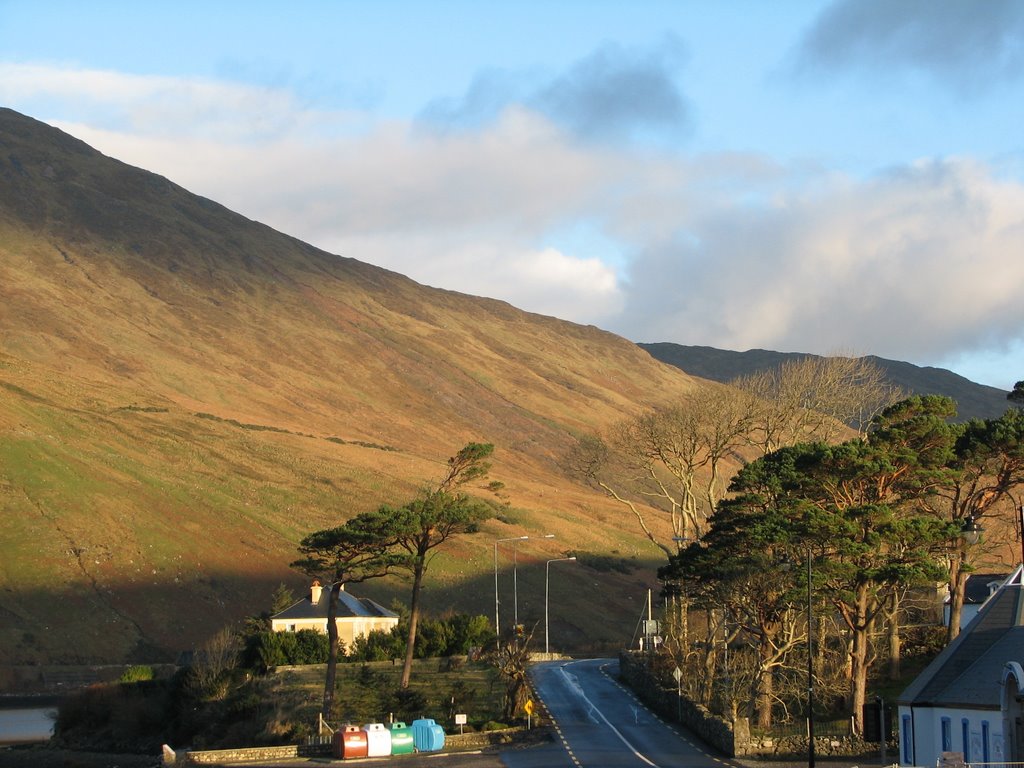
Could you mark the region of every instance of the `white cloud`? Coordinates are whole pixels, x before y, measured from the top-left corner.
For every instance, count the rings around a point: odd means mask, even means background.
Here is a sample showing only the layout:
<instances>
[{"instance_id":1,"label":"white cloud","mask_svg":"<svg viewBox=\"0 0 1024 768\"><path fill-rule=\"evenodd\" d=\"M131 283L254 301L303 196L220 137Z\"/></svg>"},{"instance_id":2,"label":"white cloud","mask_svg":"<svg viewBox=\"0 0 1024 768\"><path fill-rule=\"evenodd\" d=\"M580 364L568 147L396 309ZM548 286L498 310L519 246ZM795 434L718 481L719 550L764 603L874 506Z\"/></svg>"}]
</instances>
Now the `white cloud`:
<instances>
[{"instance_id":1,"label":"white cloud","mask_svg":"<svg viewBox=\"0 0 1024 768\"><path fill-rule=\"evenodd\" d=\"M97 127L154 137L177 138L184 136L213 138L224 142L257 141L299 130L314 131L316 123L328 119L335 123L345 116L338 114L326 115L304 110L293 95L286 90L199 79L127 74L113 71L62 68L43 65L1 63L0 68L0 94L6 104L36 104L41 119L54 116L45 114L48 105L57 105L62 112L74 111L81 121Z\"/></svg>"},{"instance_id":2,"label":"white cloud","mask_svg":"<svg viewBox=\"0 0 1024 768\"><path fill-rule=\"evenodd\" d=\"M745 209L721 198L689 221L683 237L645 250L635 259L626 318L630 335L648 340L669 340L739 349L755 347L824 353L841 348L862 349L885 357L922 361L981 346L1007 343L1024 335L1024 305L1019 299L1024 277L1024 186L996 179L986 167L961 159L908 166L864 180L829 178L809 192L782 195L772 204Z\"/></svg>"},{"instance_id":3,"label":"white cloud","mask_svg":"<svg viewBox=\"0 0 1024 768\"><path fill-rule=\"evenodd\" d=\"M0 99L16 108L27 102L49 105L38 113L108 154L167 176L179 184L328 250L393 269L429 285L507 300L524 309L605 327L637 340L705 344L734 349L753 347L825 353L844 348L918 362L956 359L986 349L1007 349L1024 337L1024 188L975 161L952 158L898 167L861 180L806 166L792 168L753 153L691 157L602 144L579 145L554 123L525 107L510 107L481 129L434 136L408 122L373 121L367 115L323 113L301 106L287 93L218 83L0 66ZM581 218L622 251L628 280L590 254L556 249L550 240Z\"/></svg>"}]
</instances>

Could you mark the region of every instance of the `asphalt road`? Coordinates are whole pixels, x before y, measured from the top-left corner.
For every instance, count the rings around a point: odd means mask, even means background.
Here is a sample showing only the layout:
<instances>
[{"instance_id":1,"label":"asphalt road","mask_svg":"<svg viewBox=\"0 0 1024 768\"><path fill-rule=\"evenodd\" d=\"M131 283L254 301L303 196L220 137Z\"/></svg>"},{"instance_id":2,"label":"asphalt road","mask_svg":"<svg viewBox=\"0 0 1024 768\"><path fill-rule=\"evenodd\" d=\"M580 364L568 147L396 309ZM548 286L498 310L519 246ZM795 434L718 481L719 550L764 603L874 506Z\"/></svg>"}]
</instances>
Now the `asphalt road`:
<instances>
[{"instance_id":1,"label":"asphalt road","mask_svg":"<svg viewBox=\"0 0 1024 768\"><path fill-rule=\"evenodd\" d=\"M556 742L548 746L501 753L506 768L668 768L673 765L691 768L722 768L736 764L716 754L685 731L661 721L636 700L632 693L617 682L617 661L609 658L566 662L549 662L531 668L535 687L553 720L557 736Z\"/></svg>"}]
</instances>

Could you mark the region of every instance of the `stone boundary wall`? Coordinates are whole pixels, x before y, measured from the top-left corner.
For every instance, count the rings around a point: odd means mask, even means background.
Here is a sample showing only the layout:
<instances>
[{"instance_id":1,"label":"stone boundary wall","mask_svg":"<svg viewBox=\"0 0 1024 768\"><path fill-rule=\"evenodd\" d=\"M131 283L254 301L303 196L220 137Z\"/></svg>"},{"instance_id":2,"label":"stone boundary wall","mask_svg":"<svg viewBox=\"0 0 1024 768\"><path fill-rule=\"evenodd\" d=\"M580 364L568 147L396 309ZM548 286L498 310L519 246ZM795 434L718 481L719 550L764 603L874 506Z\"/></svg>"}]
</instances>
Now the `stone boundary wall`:
<instances>
[{"instance_id":1,"label":"stone boundary wall","mask_svg":"<svg viewBox=\"0 0 1024 768\"><path fill-rule=\"evenodd\" d=\"M183 762L187 765L214 765L225 763L255 761L269 761L301 757L331 756L331 744L322 745L295 745L199 751L190 751L183 754L184 761L179 757L178 763Z\"/></svg>"},{"instance_id":2,"label":"stone boundary wall","mask_svg":"<svg viewBox=\"0 0 1024 768\"><path fill-rule=\"evenodd\" d=\"M665 720L682 724L706 742L730 757L744 757L778 759L801 758L809 753L807 736L751 736L748 719L739 717L733 724L685 697L680 702L676 690L663 687L659 681L649 673L642 659L623 651L620 655L620 676L642 701ZM854 757L860 758L878 756L881 744L869 742L854 736L839 737L815 736L815 754L823 758Z\"/></svg>"},{"instance_id":3,"label":"stone boundary wall","mask_svg":"<svg viewBox=\"0 0 1024 768\"><path fill-rule=\"evenodd\" d=\"M330 756L333 752L330 744L317 745L291 745L185 752L176 761L188 765L215 765L225 763L267 761L304 757L315 757ZM446 734L443 753L475 750L496 746L527 746L551 739L550 729L546 727L536 727L529 729L518 727L495 731L460 734ZM394 758L401 759L402 755Z\"/></svg>"},{"instance_id":4,"label":"stone boundary wall","mask_svg":"<svg viewBox=\"0 0 1024 768\"><path fill-rule=\"evenodd\" d=\"M679 699L677 691L664 688L648 671L644 663L627 652L622 652L619 658L621 677L645 704L667 721L679 722L708 744L716 748L729 757L744 756L750 738L745 720L737 721L736 728L722 717L713 714L708 709L685 698Z\"/></svg>"}]
</instances>

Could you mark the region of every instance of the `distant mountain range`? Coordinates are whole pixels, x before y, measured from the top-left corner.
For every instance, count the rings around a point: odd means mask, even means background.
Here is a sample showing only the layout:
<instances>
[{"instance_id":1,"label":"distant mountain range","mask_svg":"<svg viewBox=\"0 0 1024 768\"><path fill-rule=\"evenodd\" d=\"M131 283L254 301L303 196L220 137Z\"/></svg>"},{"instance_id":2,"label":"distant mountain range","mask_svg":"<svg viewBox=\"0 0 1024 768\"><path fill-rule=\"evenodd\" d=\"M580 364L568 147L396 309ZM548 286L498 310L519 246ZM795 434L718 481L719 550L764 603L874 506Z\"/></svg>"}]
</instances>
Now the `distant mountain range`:
<instances>
[{"instance_id":1,"label":"distant mountain range","mask_svg":"<svg viewBox=\"0 0 1024 768\"><path fill-rule=\"evenodd\" d=\"M947 369L917 366L906 362L890 360L874 356L866 356L884 371L890 381L910 394L935 394L951 397L958 402L958 420L964 421L974 418L995 418L1003 414L1010 405L1003 390L975 383ZM759 349L738 352L703 346L692 346L669 343L641 343L640 346L658 360L678 368L691 375L724 383L761 370L777 368L783 362L816 356L799 353L785 353Z\"/></svg>"}]
</instances>

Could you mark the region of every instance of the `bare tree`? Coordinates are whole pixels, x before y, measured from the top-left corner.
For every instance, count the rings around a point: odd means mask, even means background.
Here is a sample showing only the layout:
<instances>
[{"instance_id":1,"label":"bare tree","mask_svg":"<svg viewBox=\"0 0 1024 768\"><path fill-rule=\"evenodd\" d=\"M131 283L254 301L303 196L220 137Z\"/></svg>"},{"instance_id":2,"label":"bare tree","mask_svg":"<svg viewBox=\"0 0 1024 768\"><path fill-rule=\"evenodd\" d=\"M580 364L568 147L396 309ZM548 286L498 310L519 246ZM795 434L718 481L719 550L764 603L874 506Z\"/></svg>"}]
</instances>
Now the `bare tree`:
<instances>
[{"instance_id":1,"label":"bare tree","mask_svg":"<svg viewBox=\"0 0 1024 768\"><path fill-rule=\"evenodd\" d=\"M700 537L724 491L723 466L730 456L741 462L736 452L745 442L751 427L753 401L749 396L729 387L715 384L706 386L686 394L670 406L651 410L615 426L607 439L592 436L581 439L569 460L571 468L599 487L609 496L628 508L646 536L668 556L678 551L680 542ZM649 516L660 513L668 520L671 540L661 538Z\"/></svg>"},{"instance_id":2,"label":"bare tree","mask_svg":"<svg viewBox=\"0 0 1024 768\"><path fill-rule=\"evenodd\" d=\"M227 691L226 675L237 666L239 651L239 640L231 627L224 627L206 641L202 647L196 651L187 678L187 686L196 696L215 699L222 698Z\"/></svg>"},{"instance_id":3,"label":"bare tree","mask_svg":"<svg viewBox=\"0 0 1024 768\"><path fill-rule=\"evenodd\" d=\"M491 657L492 664L496 667L506 686L506 692L503 715L506 722L511 722L523 708L529 695L528 665L531 652L530 648L536 625L527 634L518 638L518 642L498 642Z\"/></svg>"},{"instance_id":4,"label":"bare tree","mask_svg":"<svg viewBox=\"0 0 1024 768\"><path fill-rule=\"evenodd\" d=\"M804 441L832 442L839 438L845 426L863 434L875 416L887 407L906 396L901 390L887 381L884 371L867 357L836 356L826 357L809 356L785 362L776 368L756 372L733 381L732 385L755 398L759 405L750 435L751 443L767 454L785 446Z\"/></svg>"}]
</instances>

